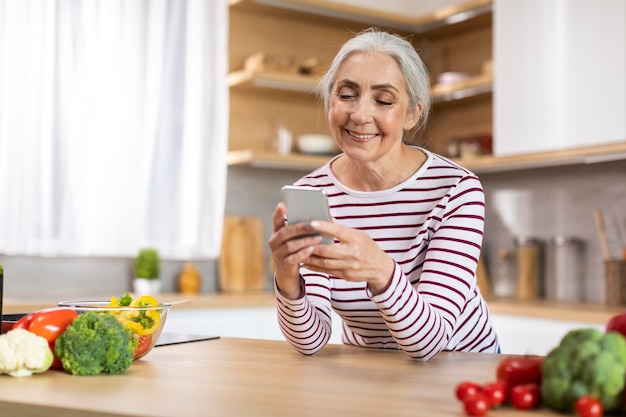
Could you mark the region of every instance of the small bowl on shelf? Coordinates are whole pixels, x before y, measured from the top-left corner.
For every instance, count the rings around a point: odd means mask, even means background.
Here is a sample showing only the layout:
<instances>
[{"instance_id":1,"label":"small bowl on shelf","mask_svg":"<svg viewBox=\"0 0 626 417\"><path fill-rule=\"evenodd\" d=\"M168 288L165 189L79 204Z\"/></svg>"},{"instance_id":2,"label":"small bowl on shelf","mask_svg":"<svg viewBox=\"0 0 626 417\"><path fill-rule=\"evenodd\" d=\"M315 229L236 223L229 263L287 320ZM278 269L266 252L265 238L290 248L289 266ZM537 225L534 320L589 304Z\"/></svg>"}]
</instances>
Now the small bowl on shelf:
<instances>
[{"instance_id":1,"label":"small bowl on shelf","mask_svg":"<svg viewBox=\"0 0 626 417\"><path fill-rule=\"evenodd\" d=\"M304 134L297 137L296 145L299 152L304 154L319 155L331 155L336 154L339 150L334 140L331 136L319 134Z\"/></svg>"},{"instance_id":2,"label":"small bowl on shelf","mask_svg":"<svg viewBox=\"0 0 626 417\"><path fill-rule=\"evenodd\" d=\"M91 311L98 312L104 314L112 314L123 325L132 332L132 337L138 340L137 347L135 351L134 358L136 360L148 354L154 347L158 341L164 327L168 313L172 305L171 303L157 302L153 297L149 297L152 305L145 305L140 301L145 296L135 298L130 306L124 306L112 305L111 301L63 301L58 303L58 307L65 307L73 309L79 314Z\"/></svg>"}]
</instances>

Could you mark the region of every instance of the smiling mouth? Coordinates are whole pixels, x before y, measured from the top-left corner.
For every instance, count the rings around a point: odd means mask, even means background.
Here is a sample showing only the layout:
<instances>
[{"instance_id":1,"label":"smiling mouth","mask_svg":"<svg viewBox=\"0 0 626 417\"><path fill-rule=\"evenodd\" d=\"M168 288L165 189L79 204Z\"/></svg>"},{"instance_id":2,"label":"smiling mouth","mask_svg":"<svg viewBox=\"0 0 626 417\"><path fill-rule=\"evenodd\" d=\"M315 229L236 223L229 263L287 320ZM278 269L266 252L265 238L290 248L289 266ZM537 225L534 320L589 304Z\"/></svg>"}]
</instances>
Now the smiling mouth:
<instances>
[{"instance_id":1,"label":"smiling mouth","mask_svg":"<svg viewBox=\"0 0 626 417\"><path fill-rule=\"evenodd\" d=\"M346 132L352 137L358 140L363 140L361 141L372 139L378 136L377 134L360 134L346 129Z\"/></svg>"}]
</instances>

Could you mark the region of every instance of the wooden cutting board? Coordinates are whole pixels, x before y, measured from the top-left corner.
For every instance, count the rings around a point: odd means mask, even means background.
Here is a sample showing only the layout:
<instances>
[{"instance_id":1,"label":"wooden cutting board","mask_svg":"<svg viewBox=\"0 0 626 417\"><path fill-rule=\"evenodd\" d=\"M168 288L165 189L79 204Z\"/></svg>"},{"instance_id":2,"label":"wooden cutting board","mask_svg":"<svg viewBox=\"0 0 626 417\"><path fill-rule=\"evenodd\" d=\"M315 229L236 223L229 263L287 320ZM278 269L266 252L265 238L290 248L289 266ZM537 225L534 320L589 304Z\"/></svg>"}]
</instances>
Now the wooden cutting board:
<instances>
[{"instance_id":1,"label":"wooden cutting board","mask_svg":"<svg viewBox=\"0 0 626 417\"><path fill-rule=\"evenodd\" d=\"M265 246L262 221L259 217L227 215L224 219L224 227L218 275L220 290L226 292L239 292L265 290L267 286L264 256L264 250Z\"/></svg>"}]
</instances>

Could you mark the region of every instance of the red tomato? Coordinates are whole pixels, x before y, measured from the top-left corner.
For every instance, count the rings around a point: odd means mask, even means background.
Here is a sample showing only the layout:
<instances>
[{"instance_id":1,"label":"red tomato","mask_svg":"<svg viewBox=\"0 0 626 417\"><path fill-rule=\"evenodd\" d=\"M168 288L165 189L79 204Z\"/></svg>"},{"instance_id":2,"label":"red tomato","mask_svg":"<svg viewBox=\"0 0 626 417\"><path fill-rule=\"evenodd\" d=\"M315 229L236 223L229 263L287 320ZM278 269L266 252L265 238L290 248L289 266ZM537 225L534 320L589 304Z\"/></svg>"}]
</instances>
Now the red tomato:
<instances>
[{"instance_id":1,"label":"red tomato","mask_svg":"<svg viewBox=\"0 0 626 417\"><path fill-rule=\"evenodd\" d=\"M73 309L67 308L51 308L36 311L26 315L16 322L13 328L19 328L27 330L47 340L54 356L54 360L51 367L55 369L61 369L62 365L60 361L57 357L54 348L56 340L60 334L64 332L67 327L71 324L78 314Z\"/></svg>"},{"instance_id":2,"label":"red tomato","mask_svg":"<svg viewBox=\"0 0 626 417\"><path fill-rule=\"evenodd\" d=\"M603 407L601 402L597 399L591 396L582 396L576 401L575 405L575 409L577 416L582 417L603 417Z\"/></svg>"},{"instance_id":3,"label":"red tomato","mask_svg":"<svg viewBox=\"0 0 626 417\"><path fill-rule=\"evenodd\" d=\"M134 354L134 359L138 359L146 355L150 349L152 342L152 334L145 335L141 336L135 334L134 337L138 337L138 344Z\"/></svg>"},{"instance_id":4,"label":"red tomato","mask_svg":"<svg viewBox=\"0 0 626 417\"><path fill-rule=\"evenodd\" d=\"M460 401L464 402L469 399L475 396L481 392L481 387L479 384L469 381L463 381L457 385L455 390L456 396Z\"/></svg>"},{"instance_id":5,"label":"red tomato","mask_svg":"<svg viewBox=\"0 0 626 417\"><path fill-rule=\"evenodd\" d=\"M491 407L496 407L504 404L507 398L507 385L501 381L496 382L492 382L484 385L483 384L482 391L488 399Z\"/></svg>"},{"instance_id":6,"label":"red tomato","mask_svg":"<svg viewBox=\"0 0 626 417\"><path fill-rule=\"evenodd\" d=\"M490 407L489 400L483 393L479 393L464 401L464 407L467 414L471 416L483 416L489 411Z\"/></svg>"},{"instance_id":7,"label":"red tomato","mask_svg":"<svg viewBox=\"0 0 626 417\"><path fill-rule=\"evenodd\" d=\"M496 379L505 383L511 388L517 385L533 383L539 385L541 382L541 369L544 359L542 356L513 356L504 358L498 365L496 371Z\"/></svg>"},{"instance_id":8,"label":"red tomato","mask_svg":"<svg viewBox=\"0 0 626 417\"><path fill-rule=\"evenodd\" d=\"M621 313L612 317L607 324L606 330L607 332L611 331L615 331L619 332L626 337L626 313Z\"/></svg>"},{"instance_id":9,"label":"red tomato","mask_svg":"<svg viewBox=\"0 0 626 417\"><path fill-rule=\"evenodd\" d=\"M530 383L530 384L515 385L511 390L511 401L514 407L518 409L525 410L531 409L537 407L541 400L541 393L539 384Z\"/></svg>"}]
</instances>

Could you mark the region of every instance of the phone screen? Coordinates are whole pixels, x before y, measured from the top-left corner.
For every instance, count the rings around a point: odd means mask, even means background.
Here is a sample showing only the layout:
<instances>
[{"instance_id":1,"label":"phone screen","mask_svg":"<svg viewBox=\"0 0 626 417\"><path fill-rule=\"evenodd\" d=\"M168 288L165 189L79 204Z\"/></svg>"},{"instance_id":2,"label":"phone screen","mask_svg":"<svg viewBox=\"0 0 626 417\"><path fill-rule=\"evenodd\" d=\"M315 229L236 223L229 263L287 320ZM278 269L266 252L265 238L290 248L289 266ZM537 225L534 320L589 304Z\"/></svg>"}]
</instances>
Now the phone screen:
<instances>
[{"instance_id":1,"label":"phone screen","mask_svg":"<svg viewBox=\"0 0 626 417\"><path fill-rule=\"evenodd\" d=\"M282 198L286 207L288 224L295 224L301 222L309 222L313 220L317 220L332 221L330 216L327 196L324 190L309 187L287 186L282 187ZM322 243L328 244L333 243L333 237L325 235Z\"/></svg>"}]
</instances>

